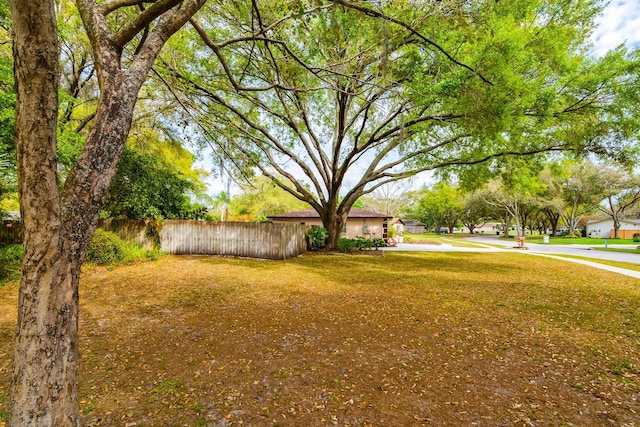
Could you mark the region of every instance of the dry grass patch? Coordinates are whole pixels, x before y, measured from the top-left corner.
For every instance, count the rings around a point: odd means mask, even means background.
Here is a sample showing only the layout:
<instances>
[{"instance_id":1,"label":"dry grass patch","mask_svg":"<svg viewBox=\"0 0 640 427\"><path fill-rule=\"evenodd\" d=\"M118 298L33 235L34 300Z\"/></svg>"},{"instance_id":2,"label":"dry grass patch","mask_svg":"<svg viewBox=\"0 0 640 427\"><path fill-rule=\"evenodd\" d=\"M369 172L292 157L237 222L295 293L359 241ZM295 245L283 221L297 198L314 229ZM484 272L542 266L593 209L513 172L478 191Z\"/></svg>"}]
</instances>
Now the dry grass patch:
<instances>
[{"instance_id":1,"label":"dry grass patch","mask_svg":"<svg viewBox=\"0 0 640 427\"><path fill-rule=\"evenodd\" d=\"M167 257L154 262L117 268L112 271L100 268L83 273L81 289L81 403L84 424L98 426L231 426L306 426L513 425L634 426L640 414L640 290L637 280L570 263L515 254L389 253L384 257L313 254L285 262L202 257ZM0 403L7 392L11 338L15 320L16 284L0 288Z\"/></svg>"}]
</instances>

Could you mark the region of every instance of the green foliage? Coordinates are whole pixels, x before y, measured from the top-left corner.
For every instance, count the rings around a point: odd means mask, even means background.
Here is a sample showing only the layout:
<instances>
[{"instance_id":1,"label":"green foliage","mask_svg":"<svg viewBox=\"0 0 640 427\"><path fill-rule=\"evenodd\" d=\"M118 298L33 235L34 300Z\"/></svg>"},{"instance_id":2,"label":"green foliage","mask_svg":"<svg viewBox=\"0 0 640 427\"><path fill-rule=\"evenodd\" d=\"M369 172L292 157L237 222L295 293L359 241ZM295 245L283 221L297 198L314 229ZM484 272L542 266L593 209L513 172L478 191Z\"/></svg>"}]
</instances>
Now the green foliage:
<instances>
[{"instance_id":1,"label":"green foliage","mask_svg":"<svg viewBox=\"0 0 640 427\"><path fill-rule=\"evenodd\" d=\"M380 238L369 239L361 236L358 236L352 239L343 237L342 236L339 240L337 249L342 252L351 252L357 249L362 251L367 250L376 249L386 246L384 239Z\"/></svg>"},{"instance_id":2,"label":"green foliage","mask_svg":"<svg viewBox=\"0 0 640 427\"><path fill-rule=\"evenodd\" d=\"M568 231L562 234L562 238L575 239L583 238L582 237L582 235L580 231L568 232Z\"/></svg>"},{"instance_id":3,"label":"green foliage","mask_svg":"<svg viewBox=\"0 0 640 427\"><path fill-rule=\"evenodd\" d=\"M85 258L86 261L94 264L103 265L120 262L124 259L125 244L117 234L105 231L101 229L97 229L88 248Z\"/></svg>"},{"instance_id":4,"label":"green foliage","mask_svg":"<svg viewBox=\"0 0 640 427\"><path fill-rule=\"evenodd\" d=\"M158 250L146 250L134 243L124 242L117 234L100 229L97 229L92 239L85 257L85 261L91 263L100 265L115 264L124 264L139 261L149 261L157 259L162 253Z\"/></svg>"},{"instance_id":5,"label":"green foliage","mask_svg":"<svg viewBox=\"0 0 640 427\"><path fill-rule=\"evenodd\" d=\"M640 233L634 233L633 236L633 242L640 242Z\"/></svg>"},{"instance_id":6,"label":"green foliage","mask_svg":"<svg viewBox=\"0 0 640 427\"><path fill-rule=\"evenodd\" d=\"M238 219L252 221L259 221L266 220L268 216L275 215L297 210L301 210L309 208L308 204L299 200L282 189L269 178L265 176L257 176L252 179L250 183L242 187L242 194L236 196L231 200L230 207L231 215L234 219ZM222 204L227 201L228 197L227 193L221 193L219 197Z\"/></svg>"},{"instance_id":7,"label":"green foliage","mask_svg":"<svg viewBox=\"0 0 640 427\"><path fill-rule=\"evenodd\" d=\"M24 250L22 244L13 244L4 246L0 245L0 284L10 280L17 280L20 275L21 264Z\"/></svg>"},{"instance_id":8,"label":"green foliage","mask_svg":"<svg viewBox=\"0 0 640 427\"><path fill-rule=\"evenodd\" d=\"M458 221L464 214L464 200L458 188L452 186L445 182L440 182L435 185L433 189L424 189L420 194L420 198L414 214L420 221L426 224L432 225L438 230L442 227L454 227Z\"/></svg>"},{"instance_id":9,"label":"green foliage","mask_svg":"<svg viewBox=\"0 0 640 427\"><path fill-rule=\"evenodd\" d=\"M132 149L126 147L110 190L104 208L110 217L121 218L139 219L143 218L168 219L183 218L186 212L190 210L190 203L186 194L192 187L192 181L182 176L175 170L162 165L152 156L139 153Z\"/></svg>"},{"instance_id":10,"label":"green foliage","mask_svg":"<svg viewBox=\"0 0 640 427\"><path fill-rule=\"evenodd\" d=\"M152 261L158 259L163 253L159 250L147 250L142 248L138 245L134 243L125 243L122 249L123 257L120 263L126 264L135 262L140 261Z\"/></svg>"},{"instance_id":11,"label":"green foliage","mask_svg":"<svg viewBox=\"0 0 640 427\"><path fill-rule=\"evenodd\" d=\"M10 40L4 41L5 36L9 39L4 29L0 29L1 38L4 45L0 45L0 201L12 193L16 193L16 156L14 142L15 110L16 106L16 96L14 88L13 73L13 63L11 55L11 50L6 47L11 45ZM6 2L3 1L0 5L0 28L8 28L8 12L6 9ZM7 27L2 27L2 25L7 25Z\"/></svg>"},{"instance_id":12,"label":"green foliage","mask_svg":"<svg viewBox=\"0 0 640 427\"><path fill-rule=\"evenodd\" d=\"M162 221L155 219L149 219L145 221L146 223L145 236L151 240L151 247L153 251L161 249L160 231L163 225Z\"/></svg>"},{"instance_id":13,"label":"green foliage","mask_svg":"<svg viewBox=\"0 0 640 427\"><path fill-rule=\"evenodd\" d=\"M380 238L374 238L372 241L373 246L376 250L377 249L381 247L385 247L386 245L386 243L384 239Z\"/></svg>"},{"instance_id":14,"label":"green foliage","mask_svg":"<svg viewBox=\"0 0 640 427\"><path fill-rule=\"evenodd\" d=\"M311 246L312 250L316 250L323 249L326 245L326 241L328 237L328 231L323 227L312 227L308 232L309 241Z\"/></svg>"},{"instance_id":15,"label":"green foliage","mask_svg":"<svg viewBox=\"0 0 640 427\"><path fill-rule=\"evenodd\" d=\"M342 236L339 240L338 245L338 250L342 252L352 252L355 248L356 245L355 240L343 237Z\"/></svg>"}]
</instances>

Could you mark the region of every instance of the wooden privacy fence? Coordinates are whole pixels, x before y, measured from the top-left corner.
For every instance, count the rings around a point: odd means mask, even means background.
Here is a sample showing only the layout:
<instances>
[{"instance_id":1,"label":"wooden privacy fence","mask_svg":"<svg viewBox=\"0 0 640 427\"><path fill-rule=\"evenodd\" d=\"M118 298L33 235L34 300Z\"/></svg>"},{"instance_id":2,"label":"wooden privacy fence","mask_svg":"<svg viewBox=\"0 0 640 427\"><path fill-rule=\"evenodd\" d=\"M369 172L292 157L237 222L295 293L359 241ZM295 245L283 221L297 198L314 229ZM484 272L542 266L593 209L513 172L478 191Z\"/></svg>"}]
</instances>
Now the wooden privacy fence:
<instances>
[{"instance_id":1,"label":"wooden privacy fence","mask_svg":"<svg viewBox=\"0 0 640 427\"><path fill-rule=\"evenodd\" d=\"M159 237L162 251L173 254L200 254L234 256L268 259L282 260L297 256L305 252L307 248L307 234L308 226L299 224L250 223L234 222L221 222L182 220L166 220L159 225ZM143 220L101 220L98 225L105 230L117 233L124 241L134 241L144 248L150 249L152 238L148 234L149 225Z\"/></svg>"},{"instance_id":2,"label":"wooden privacy fence","mask_svg":"<svg viewBox=\"0 0 640 427\"><path fill-rule=\"evenodd\" d=\"M632 239L634 234L639 233L640 233L640 230L635 230L622 229L618 230L618 238L623 239ZM615 234L615 230L611 228L610 235L612 239Z\"/></svg>"}]
</instances>

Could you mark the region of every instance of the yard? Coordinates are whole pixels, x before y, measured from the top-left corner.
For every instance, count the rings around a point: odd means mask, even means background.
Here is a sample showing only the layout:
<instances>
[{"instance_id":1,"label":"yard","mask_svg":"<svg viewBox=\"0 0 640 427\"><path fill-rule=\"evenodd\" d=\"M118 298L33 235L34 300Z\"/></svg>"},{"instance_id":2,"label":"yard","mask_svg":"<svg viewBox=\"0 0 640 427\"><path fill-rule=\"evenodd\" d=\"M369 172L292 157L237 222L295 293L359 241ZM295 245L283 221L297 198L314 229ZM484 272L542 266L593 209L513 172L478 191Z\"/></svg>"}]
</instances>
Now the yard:
<instances>
[{"instance_id":1,"label":"yard","mask_svg":"<svg viewBox=\"0 0 640 427\"><path fill-rule=\"evenodd\" d=\"M83 426L324 426L329 425L350 426L637 426L640 415L640 288L637 280L570 263L519 254L388 253L384 256L310 254L283 263L214 257L166 256L156 261L110 269L88 268L82 275L80 335L81 367L80 385ZM17 283L0 286L0 425L4 423L10 371L11 341L15 323Z\"/></svg>"}]
</instances>

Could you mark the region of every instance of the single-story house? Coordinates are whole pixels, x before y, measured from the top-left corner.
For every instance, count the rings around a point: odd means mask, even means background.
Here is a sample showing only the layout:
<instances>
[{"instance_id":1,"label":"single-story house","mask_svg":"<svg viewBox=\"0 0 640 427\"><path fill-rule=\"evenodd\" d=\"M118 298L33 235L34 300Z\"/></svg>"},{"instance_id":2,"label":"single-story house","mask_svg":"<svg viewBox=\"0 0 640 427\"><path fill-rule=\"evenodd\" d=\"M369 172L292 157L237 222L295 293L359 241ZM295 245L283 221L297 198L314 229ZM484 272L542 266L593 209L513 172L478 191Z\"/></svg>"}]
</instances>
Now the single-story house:
<instances>
[{"instance_id":1,"label":"single-story house","mask_svg":"<svg viewBox=\"0 0 640 427\"><path fill-rule=\"evenodd\" d=\"M602 220L592 220L587 222L586 227L586 236L593 238L612 238L615 236L614 231L613 219L604 219ZM620 227L618 233L618 238L631 239L635 233L640 233L640 219L622 219L620 222Z\"/></svg>"},{"instance_id":2,"label":"single-story house","mask_svg":"<svg viewBox=\"0 0 640 427\"><path fill-rule=\"evenodd\" d=\"M416 220L410 219L403 219L402 221L404 224L404 230L409 233L416 234L422 234L426 233L426 225Z\"/></svg>"},{"instance_id":3,"label":"single-story house","mask_svg":"<svg viewBox=\"0 0 640 427\"><path fill-rule=\"evenodd\" d=\"M349 238L354 238L358 236L365 237L370 239L379 238L387 239L387 234L388 220L393 217L387 215L359 209L351 209L348 214L346 223L342 231L343 236ZM313 226L324 226L318 213L313 209L305 209L307 210L295 211L277 215L268 216L267 218L275 223L298 223Z\"/></svg>"},{"instance_id":4,"label":"single-story house","mask_svg":"<svg viewBox=\"0 0 640 427\"><path fill-rule=\"evenodd\" d=\"M474 233L481 234L495 234L496 232L503 231L504 224L499 222L486 222L478 227L474 228ZM463 232L469 232L468 228L463 227Z\"/></svg>"},{"instance_id":5,"label":"single-story house","mask_svg":"<svg viewBox=\"0 0 640 427\"><path fill-rule=\"evenodd\" d=\"M398 218L392 218L390 222L390 229L392 226L396 233L396 235L402 235L405 231L405 225L402 219Z\"/></svg>"}]
</instances>

